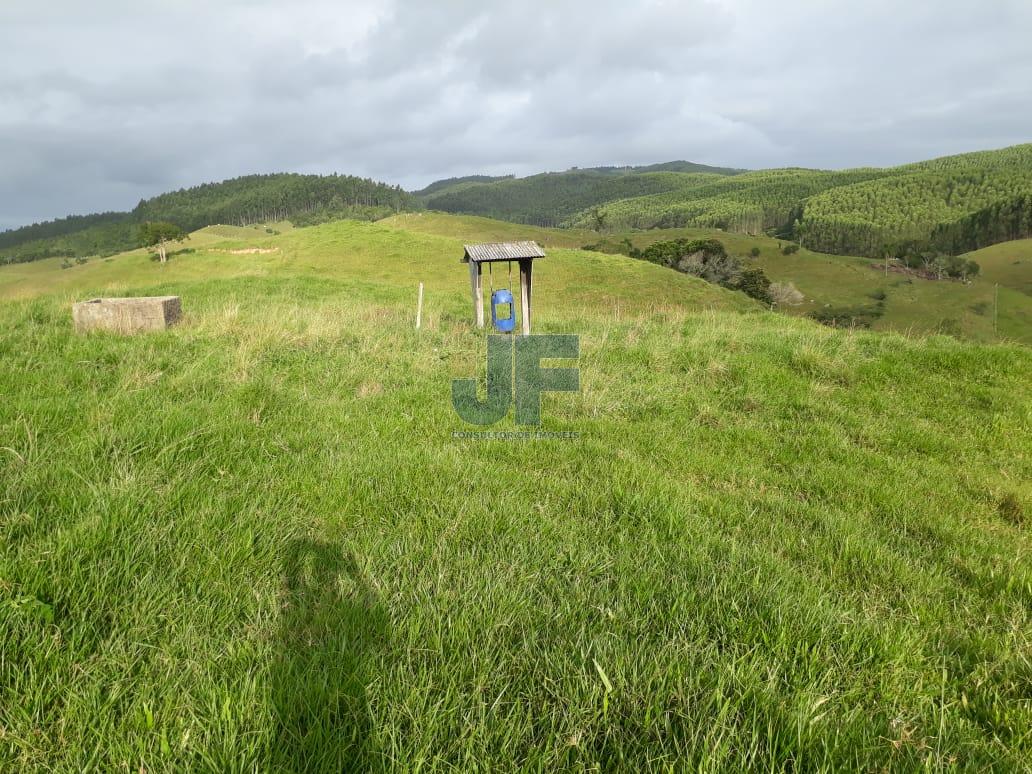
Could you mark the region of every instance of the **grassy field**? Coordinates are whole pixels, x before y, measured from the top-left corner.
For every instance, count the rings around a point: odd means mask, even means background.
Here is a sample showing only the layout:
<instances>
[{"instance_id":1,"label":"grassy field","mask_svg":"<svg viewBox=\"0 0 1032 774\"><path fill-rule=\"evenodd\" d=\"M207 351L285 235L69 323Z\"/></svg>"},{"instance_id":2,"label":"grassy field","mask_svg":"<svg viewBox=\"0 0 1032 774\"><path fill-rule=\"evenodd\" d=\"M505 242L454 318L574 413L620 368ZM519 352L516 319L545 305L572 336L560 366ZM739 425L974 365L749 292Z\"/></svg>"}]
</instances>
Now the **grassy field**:
<instances>
[{"instance_id":1,"label":"grassy field","mask_svg":"<svg viewBox=\"0 0 1032 774\"><path fill-rule=\"evenodd\" d=\"M984 269L973 282L931 281L894 273L884 274L868 259L817 253L804 249L787 257L780 252L781 241L766 237L736 234L714 229L682 228L607 233L603 236L586 229L556 229L522 225L479 217L428 212L403 214L380 221L374 229L378 235L382 229L450 239L453 250L462 250L455 242L535 239L547 248L576 248L601 242L610 250L618 250L625 239L640 249L658 241L680 238L715 238L724 242L730 252L747 258L752 247L760 248L760 256L749 263L761 267L773 281L793 282L806 296L803 304L781 310L789 314L805 315L824 309L863 311L879 307L880 315L873 321L873 329L914 334L941 333L982 342L1010 340L1032 345L1032 240L1005 243L970 254ZM278 248L278 257L217 254L217 260L185 262L173 270L180 279L195 270L194 278L302 270L337 271L339 267L311 264L328 258L303 236L300 247L288 237L290 223L269 224L283 239L269 236L262 227L212 226L195 233L185 247L199 252L211 247L227 250L241 245ZM0 298L33 295L100 284L110 294L124 287L128 276L154 276L145 250L130 252L132 269L123 258L97 259L57 274L60 258L6 267L0 287ZM598 273L601 259L581 254L574 260L575 272ZM591 279L585 284L565 275L561 280L591 297L588 287L602 284ZM626 295L623 286L609 288L609 294L618 302ZM636 272L622 275L612 268L623 283ZM418 253L424 249L421 243L406 248ZM304 255L301 265L293 263L294 254ZM408 279L433 281L413 273ZM440 250L443 243L433 242L432 250ZM439 287L450 287L450 280Z\"/></svg>"},{"instance_id":2,"label":"grassy field","mask_svg":"<svg viewBox=\"0 0 1032 774\"><path fill-rule=\"evenodd\" d=\"M791 282L805 294L805 303L782 311L803 316L822 309L868 309L880 307L880 316L873 321L872 329L916 334L943 333L971 340L988 342L1007 339L1032 345L1032 239L996 245L968 255L982 266L981 274L970 282L928 280L892 272L884 274L878 262L863 258L817 253L804 248L786 257L779 248L787 243L764 236L741 235L714 229L683 228L617 232L600 237L596 234L581 244L598 244L600 240L605 249L617 250L625 239L641 249L655 242L680 238L721 240L732 254L746 257L751 265L759 266L774 281ZM759 258L748 259L753 247L761 249ZM570 241L577 241L582 234L570 234ZM998 311L994 319L994 307L998 299Z\"/></svg>"},{"instance_id":3,"label":"grassy field","mask_svg":"<svg viewBox=\"0 0 1032 774\"><path fill-rule=\"evenodd\" d=\"M137 252L62 270L54 260L0 269L0 769L33 771L652 770L1025 770L1032 751L1032 566L1028 533L1031 351L1022 345L839 330L763 310L746 298L639 260L554 246L535 269L536 331L580 334L581 393L546 396L542 430L580 434L572 440L470 440L450 403L450 380L484 372L484 334L472 329L461 242L537 233L511 224L409 216L388 223L336 223L281 233L204 229L164 267ZM72 334L69 302L112 293L182 295L186 319L171 331L134 337ZM415 287L427 284L424 330L413 330Z\"/></svg>"}]
</instances>

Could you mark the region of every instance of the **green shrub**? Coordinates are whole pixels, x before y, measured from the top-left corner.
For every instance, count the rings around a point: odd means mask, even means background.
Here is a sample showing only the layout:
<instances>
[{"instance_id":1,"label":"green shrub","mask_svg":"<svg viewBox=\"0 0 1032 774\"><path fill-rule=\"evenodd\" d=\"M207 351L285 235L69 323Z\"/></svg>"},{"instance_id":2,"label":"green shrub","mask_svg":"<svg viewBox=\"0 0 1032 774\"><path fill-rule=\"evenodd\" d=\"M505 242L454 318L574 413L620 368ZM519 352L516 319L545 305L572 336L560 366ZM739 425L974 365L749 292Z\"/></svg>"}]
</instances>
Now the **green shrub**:
<instances>
[{"instance_id":1,"label":"green shrub","mask_svg":"<svg viewBox=\"0 0 1032 774\"><path fill-rule=\"evenodd\" d=\"M742 271L738 280L737 288L749 296L764 303L771 303L769 291L771 286L771 281L760 268L753 268Z\"/></svg>"},{"instance_id":2,"label":"green shrub","mask_svg":"<svg viewBox=\"0 0 1032 774\"><path fill-rule=\"evenodd\" d=\"M654 243L643 250L640 255L644 260L674 268L684 257L699 253L707 260L726 257L726 249L720 241L713 239L705 239L691 240L682 238L674 240Z\"/></svg>"},{"instance_id":3,"label":"green shrub","mask_svg":"<svg viewBox=\"0 0 1032 774\"><path fill-rule=\"evenodd\" d=\"M810 312L807 316L829 327L842 328L870 328L877 319L881 317L884 312L882 305L879 304L871 307L826 307Z\"/></svg>"}]
</instances>

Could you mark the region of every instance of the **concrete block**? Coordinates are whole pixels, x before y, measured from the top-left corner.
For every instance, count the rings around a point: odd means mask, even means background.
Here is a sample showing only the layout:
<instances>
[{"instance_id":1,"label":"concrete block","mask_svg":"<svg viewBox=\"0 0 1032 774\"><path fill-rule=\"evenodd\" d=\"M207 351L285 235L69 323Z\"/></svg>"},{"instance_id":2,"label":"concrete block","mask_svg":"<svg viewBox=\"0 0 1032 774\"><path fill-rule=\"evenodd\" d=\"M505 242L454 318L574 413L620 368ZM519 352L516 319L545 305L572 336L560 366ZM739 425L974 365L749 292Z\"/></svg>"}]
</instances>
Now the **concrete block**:
<instances>
[{"instance_id":1,"label":"concrete block","mask_svg":"<svg viewBox=\"0 0 1032 774\"><path fill-rule=\"evenodd\" d=\"M76 332L85 332L93 330L105 330L128 334L146 331L162 330L177 322L181 316L181 302L179 296L162 296L158 297L99 298L73 304L73 321Z\"/></svg>"}]
</instances>

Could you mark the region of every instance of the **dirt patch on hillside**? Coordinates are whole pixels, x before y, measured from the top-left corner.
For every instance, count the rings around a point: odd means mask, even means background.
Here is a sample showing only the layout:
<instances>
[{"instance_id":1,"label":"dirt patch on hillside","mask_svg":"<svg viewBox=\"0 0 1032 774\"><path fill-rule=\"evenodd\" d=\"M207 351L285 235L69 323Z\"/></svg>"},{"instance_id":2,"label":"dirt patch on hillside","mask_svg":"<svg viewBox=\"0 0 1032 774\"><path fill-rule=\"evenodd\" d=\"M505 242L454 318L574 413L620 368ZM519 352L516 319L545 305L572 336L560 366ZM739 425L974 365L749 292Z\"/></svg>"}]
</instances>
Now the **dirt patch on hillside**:
<instances>
[{"instance_id":1,"label":"dirt patch on hillside","mask_svg":"<svg viewBox=\"0 0 1032 774\"><path fill-rule=\"evenodd\" d=\"M235 255L254 254L267 254L279 252L279 248L261 248L255 247L253 248L227 249L214 250L214 252L221 252Z\"/></svg>"}]
</instances>

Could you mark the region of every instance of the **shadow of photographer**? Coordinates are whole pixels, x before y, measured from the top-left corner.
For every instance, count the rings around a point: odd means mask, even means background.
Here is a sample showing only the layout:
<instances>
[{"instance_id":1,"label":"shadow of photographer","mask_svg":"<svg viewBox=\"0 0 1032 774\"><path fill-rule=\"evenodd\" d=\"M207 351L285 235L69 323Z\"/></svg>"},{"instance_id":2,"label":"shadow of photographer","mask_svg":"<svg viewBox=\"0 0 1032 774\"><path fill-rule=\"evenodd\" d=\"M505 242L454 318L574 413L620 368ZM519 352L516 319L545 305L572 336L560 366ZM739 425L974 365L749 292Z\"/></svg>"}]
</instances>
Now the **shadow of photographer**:
<instances>
[{"instance_id":1,"label":"shadow of photographer","mask_svg":"<svg viewBox=\"0 0 1032 774\"><path fill-rule=\"evenodd\" d=\"M278 650L272 673L272 692L277 724L269 768L281 771L365 771L376 767L372 720L365 692L373 653L384 644L387 631L385 615L372 588L353 557L336 544L306 538L292 541L288 546L283 571L283 602L278 639Z\"/></svg>"}]
</instances>

